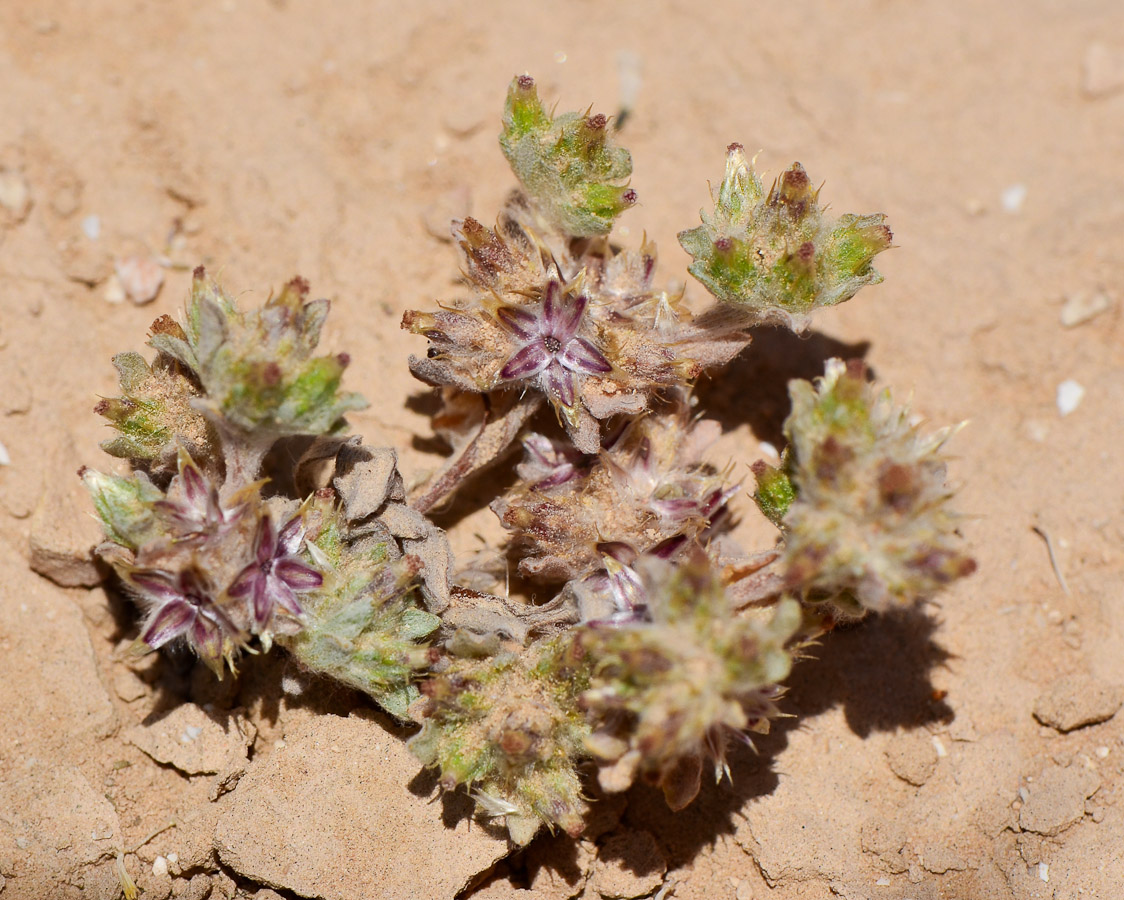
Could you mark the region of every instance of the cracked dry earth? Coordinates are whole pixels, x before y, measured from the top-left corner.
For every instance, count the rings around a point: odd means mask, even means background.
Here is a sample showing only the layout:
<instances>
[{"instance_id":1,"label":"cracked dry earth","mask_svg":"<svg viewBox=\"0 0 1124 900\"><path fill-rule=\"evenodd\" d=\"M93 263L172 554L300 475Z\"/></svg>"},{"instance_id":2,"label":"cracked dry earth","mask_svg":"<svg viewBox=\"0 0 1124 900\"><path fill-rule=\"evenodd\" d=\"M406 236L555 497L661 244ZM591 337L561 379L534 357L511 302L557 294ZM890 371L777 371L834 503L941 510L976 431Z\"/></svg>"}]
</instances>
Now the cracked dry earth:
<instances>
[{"instance_id":1,"label":"cracked dry earth","mask_svg":"<svg viewBox=\"0 0 1124 900\"><path fill-rule=\"evenodd\" d=\"M0 752L0 898L117 898L117 855L145 898L593 898L935 900L1124 897L1124 490L1124 320L1124 19L1118 1L789 3L573 2L566 4L227 0L182 4L14 0L0 5ZM369 442L397 446L408 478L438 465L404 360L415 344L396 328L402 311L457 291L444 221L470 210L487 221L512 183L494 141L504 87L525 70L566 107L633 105L621 138L634 154L639 207L624 215L621 242L658 241L666 279L686 278L674 232L692 226L732 139L759 150L758 167L772 173L799 158L839 209L887 212L899 248L882 258L886 283L819 317L806 341L769 331L699 396L726 428L714 457L745 472L785 416L785 380L816 375L828 355L860 356L934 425L965 420L952 471L980 572L932 605L833 635L794 672L779 726L689 809L674 815L646 788L600 803L583 840L544 836L515 857L497 832L470 819L456 795L439 800L391 726L359 696L303 677L279 655L248 660L236 685L175 654L129 662L120 654L136 633L131 608L103 590L88 553L98 534L74 473L81 464L108 465L96 446L105 431L90 407L116 386L109 356L141 344L152 319L181 309L191 267L201 262L253 302L298 272L334 304L325 344L353 356L346 383L375 401L350 421ZM479 492L447 516L462 552L500 536ZM740 535L745 544L772 540L742 495Z\"/></svg>"}]
</instances>

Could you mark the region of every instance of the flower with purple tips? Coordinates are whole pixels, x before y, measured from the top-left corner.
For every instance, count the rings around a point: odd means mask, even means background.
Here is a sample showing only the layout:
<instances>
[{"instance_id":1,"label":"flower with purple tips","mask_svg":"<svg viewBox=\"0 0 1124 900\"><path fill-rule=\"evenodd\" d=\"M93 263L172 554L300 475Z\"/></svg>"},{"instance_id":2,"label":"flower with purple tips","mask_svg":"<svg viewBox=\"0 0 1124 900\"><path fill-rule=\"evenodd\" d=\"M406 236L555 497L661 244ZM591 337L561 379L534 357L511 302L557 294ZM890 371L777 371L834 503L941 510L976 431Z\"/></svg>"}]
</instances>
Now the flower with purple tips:
<instances>
[{"instance_id":1,"label":"flower with purple tips","mask_svg":"<svg viewBox=\"0 0 1124 900\"><path fill-rule=\"evenodd\" d=\"M612 371L612 365L590 340L577 336L588 300L584 295L563 295L561 283L552 279L547 286L537 315L523 307L502 306L496 314L500 322L524 344L506 363L498 374L502 381L514 381L538 377L541 388L555 402L570 409L574 406L576 394L574 375L605 375Z\"/></svg>"},{"instance_id":2,"label":"flower with purple tips","mask_svg":"<svg viewBox=\"0 0 1124 900\"><path fill-rule=\"evenodd\" d=\"M191 567L175 574L153 569L136 569L126 575L127 580L153 608L139 639L154 651L178 637L184 637L205 663L216 672L221 672L223 657L229 658L243 638L240 629L213 599L212 592L202 575Z\"/></svg>"},{"instance_id":3,"label":"flower with purple tips","mask_svg":"<svg viewBox=\"0 0 1124 900\"><path fill-rule=\"evenodd\" d=\"M167 523L178 541L195 542L227 532L244 512L244 507L225 508L221 503L217 488L211 484L185 450L181 449L179 456L179 473L173 484L173 490L177 484L182 498L172 500L166 499L155 502L154 507Z\"/></svg>"},{"instance_id":4,"label":"flower with purple tips","mask_svg":"<svg viewBox=\"0 0 1124 900\"><path fill-rule=\"evenodd\" d=\"M305 614L296 594L315 589L323 584L323 576L296 555L304 539L304 526L299 515L290 520L278 534L269 515L265 513L260 519L254 543L254 560L237 575L227 591L228 596L237 599L249 598L254 631L259 634L268 630L278 607L294 618L299 619Z\"/></svg>"}]
</instances>

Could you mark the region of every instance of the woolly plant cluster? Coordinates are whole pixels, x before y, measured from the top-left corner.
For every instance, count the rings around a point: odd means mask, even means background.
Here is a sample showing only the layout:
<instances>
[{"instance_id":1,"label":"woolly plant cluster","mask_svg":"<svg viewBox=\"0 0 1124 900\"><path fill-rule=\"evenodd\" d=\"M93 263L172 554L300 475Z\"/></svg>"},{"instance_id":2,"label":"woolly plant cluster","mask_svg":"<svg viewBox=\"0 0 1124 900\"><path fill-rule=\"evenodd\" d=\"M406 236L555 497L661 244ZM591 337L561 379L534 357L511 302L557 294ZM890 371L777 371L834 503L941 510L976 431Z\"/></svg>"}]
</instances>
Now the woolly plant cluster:
<instances>
[{"instance_id":1,"label":"woolly plant cluster","mask_svg":"<svg viewBox=\"0 0 1124 900\"><path fill-rule=\"evenodd\" d=\"M924 600L974 569L956 530L941 448L949 432L926 435L869 380L861 364L832 361L815 384L794 380L781 464L755 463L756 502L779 530L775 546L746 551L728 533L747 458L719 468L707 456L721 428L700 414L692 385L745 351L759 325L805 329L816 309L842 302L880 278L871 261L892 242L881 215L830 217L798 162L766 188L739 145L731 145L712 211L678 237L711 301L698 312L656 280L656 247L622 248L608 238L615 219L635 204L630 158L606 115L548 111L528 75L510 84L499 143L520 183L491 227L469 217L451 224L464 290L432 310L408 310L401 326L428 342L408 368L440 396L433 428L452 448L446 462L426 477L404 480L395 453L348 434L345 416L366 402L340 387L348 356L316 353L329 304L296 278L255 309L243 309L199 268L181 322L163 316L151 326L151 360L131 351L115 357L121 394L96 406L116 432L103 449L129 462L127 474L82 473L106 532L99 550L141 611L137 653L183 642L221 678L245 656L280 646L305 667L365 692L390 715L421 726L409 744L445 790L468 789L484 816L503 817L514 842L524 845L543 825L576 834L583 829L590 777L611 793L644 779L659 786L676 810L692 802L705 772L726 777L728 742L765 731L780 712L784 681L801 649L842 621ZM473 477L521 452L512 481L491 503L509 538L470 559L454 560L445 533L428 518Z\"/></svg>"}]
</instances>

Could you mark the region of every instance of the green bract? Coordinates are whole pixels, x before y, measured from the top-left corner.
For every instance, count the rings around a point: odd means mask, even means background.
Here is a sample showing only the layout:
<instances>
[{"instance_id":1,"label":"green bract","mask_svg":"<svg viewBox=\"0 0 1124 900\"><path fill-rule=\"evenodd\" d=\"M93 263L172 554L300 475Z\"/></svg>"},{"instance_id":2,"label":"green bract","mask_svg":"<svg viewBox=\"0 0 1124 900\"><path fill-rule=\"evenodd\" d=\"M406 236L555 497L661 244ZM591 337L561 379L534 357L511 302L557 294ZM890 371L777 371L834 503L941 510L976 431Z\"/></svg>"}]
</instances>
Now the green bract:
<instances>
[{"instance_id":1,"label":"green bract","mask_svg":"<svg viewBox=\"0 0 1124 900\"><path fill-rule=\"evenodd\" d=\"M866 382L862 363L849 367L834 359L818 382L793 381L789 387L793 410L784 427L790 442L792 476L797 496L784 518L786 578L815 600L840 596L843 605L879 609L929 597L955 580L974 572L975 562L963 553L956 529L960 519L950 508L952 493L945 480L946 465L941 449L952 432L948 428L926 436L911 422L908 409L894 406L888 391L876 391Z\"/></svg>"},{"instance_id":2,"label":"green bract","mask_svg":"<svg viewBox=\"0 0 1124 900\"><path fill-rule=\"evenodd\" d=\"M345 413L368 405L358 394L339 392L341 377L350 359L345 354L313 356L329 306L329 300L307 301L308 284L296 278L258 309L243 312L200 268L196 271L187 308L187 322L181 334L155 334L149 344L183 364L196 376L207 398L197 403L237 431L273 434L323 434L337 430Z\"/></svg>"},{"instance_id":3,"label":"green bract","mask_svg":"<svg viewBox=\"0 0 1124 900\"><path fill-rule=\"evenodd\" d=\"M715 207L712 214L701 213L703 225L679 233L680 244L695 260L688 269L718 300L743 307L755 323L778 322L799 328L805 327L811 311L848 300L862 287L883 280L872 264L873 257L891 246L892 235L881 214L861 216L847 214L835 220L826 216L807 174L798 162L785 171L767 192L739 144L729 147L724 180L713 194Z\"/></svg>"},{"instance_id":4,"label":"green bract","mask_svg":"<svg viewBox=\"0 0 1124 900\"><path fill-rule=\"evenodd\" d=\"M514 79L509 88L500 138L500 145L512 169L538 211L550 226L568 235L587 237L608 234L616 216L636 203L636 192L622 184L632 173L631 156L626 149L616 146L610 138L608 120L604 115L572 112L555 117L543 107L533 79L525 75Z\"/></svg>"}]
</instances>

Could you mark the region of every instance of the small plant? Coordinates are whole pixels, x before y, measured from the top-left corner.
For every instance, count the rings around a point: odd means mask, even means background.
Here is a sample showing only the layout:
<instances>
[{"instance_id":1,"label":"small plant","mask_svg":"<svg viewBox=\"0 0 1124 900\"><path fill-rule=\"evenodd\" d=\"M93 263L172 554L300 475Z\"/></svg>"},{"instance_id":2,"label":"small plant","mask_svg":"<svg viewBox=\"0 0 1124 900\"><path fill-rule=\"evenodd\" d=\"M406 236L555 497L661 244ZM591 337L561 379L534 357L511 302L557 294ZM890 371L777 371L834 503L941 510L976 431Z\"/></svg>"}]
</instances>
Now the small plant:
<instances>
[{"instance_id":1,"label":"small plant","mask_svg":"<svg viewBox=\"0 0 1124 900\"><path fill-rule=\"evenodd\" d=\"M770 729L794 658L838 623L926 599L975 568L958 535L941 450L949 432L926 435L870 381L861 363L832 360L816 383L793 381L781 464L755 463L757 506L780 529L777 545L746 554L722 539L743 485L705 458L720 426L699 415L691 385L747 349L757 325L805 329L816 309L845 301L880 277L871 263L892 241L882 215L829 217L798 162L766 189L739 145L731 144L712 212L678 236L713 304L697 314L655 280L656 248L622 249L608 239L615 219L637 203L628 155L605 115L549 112L528 75L510 85L499 143L520 183L491 229L471 218L452 223L466 290L434 311L408 311L402 326L429 341L409 370L441 393L435 428L453 449L443 467L412 487L399 475L396 453L347 435L346 415L366 402L341 388L347 354L316 355L329 301L309 299L309 285L295 278L258 309L243 310L201 269L196 270L183 322L159 318L150 331L151 362L135 352L115 356L122 394L96 406L116 432L102 447L131 463L131 475L82 472L107 536L99 549L143 612L137 653L183 641L221 678L243 655L282 647L302 665L364 691L392 716L421 724L410 745L423 764L438 768L442 789L467 788L484 816L504 817L513 841L525 845L543 825L578 834L587 809L582 777L595 773L604 792L622 791L640 777L660 786L674 809L692 802L704 771L723 778L729 740ZM491 504L509 535L506 545L457 564L443 532L426 517L473 476L522 449L514 484ZM548 603L512 598L502 586L510 566Z\"/></svg>"}]
</instances>

